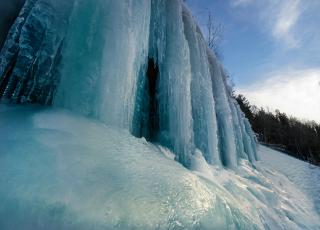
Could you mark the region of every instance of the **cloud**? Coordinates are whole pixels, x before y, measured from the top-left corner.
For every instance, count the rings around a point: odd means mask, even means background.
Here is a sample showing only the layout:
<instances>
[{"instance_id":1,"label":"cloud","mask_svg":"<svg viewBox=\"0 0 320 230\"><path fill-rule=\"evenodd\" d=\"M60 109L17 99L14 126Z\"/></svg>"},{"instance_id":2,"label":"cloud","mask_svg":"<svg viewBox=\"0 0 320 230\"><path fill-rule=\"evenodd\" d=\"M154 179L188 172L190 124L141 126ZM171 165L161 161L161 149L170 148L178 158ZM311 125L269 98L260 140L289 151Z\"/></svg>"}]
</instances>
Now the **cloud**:
<instances>
[{"instance_id":1,"label":"cloud","mask_svg":"<svg viewBox=\"0 0 320 230\"><path fill-rule=\"evenodd\" d=\"M272 22L272 18L276 18L275 19L272 23L272 28L273 36L277 39L279 39L285 41L289 48L295 48L299 46L296 36L295 36L293 31L302 13L302 9L300 0L291 0L289 1L281 1L273 6L274 15L272 15L270 19Z\"/></svg>"},{"instance_id":2,"label":"cloud","mask_svg":"<svg viewBox=\"0 0 320 230\"><path fill-rule=\"evenodd\" d=\"M246 96L251 103L259 107L269 108L272 111L277 109L290 115L302 119L320 122L320 69L306 69L302 70L290 70L272 73L268 76L264 77L265 81L237 90L240 93Z\"/></svg>"},{"instance_id":3,"label":"cloud","mask_svg":"<svg viewBox=\"0 0 320 230\"><path fill-rule=\"evenodd\" d=\"M245 6L253 2L253 0L232 0L231 5L232 7Z\"/></svg>"},{"instance_id":4,"label":"cloud","mask_svg":"<svg viewBox=\"0 0 320 230\"><path fill-rule=\"evenodd\" d=\"M297 31L297 26L305 9L315 0L310 0L307 2L303 2L303 5L301 0L266 0L262 1L258 0L231 0L231 7L236 8L240 10L246 10L248 11L245 17L248 15L252 15L253 23L255 23L260 29L265 31L278 42L282 42L285 46L284 48L291 49L298 48L300 44L299 35L300 35Z\"/></svg>"}]
</instances>

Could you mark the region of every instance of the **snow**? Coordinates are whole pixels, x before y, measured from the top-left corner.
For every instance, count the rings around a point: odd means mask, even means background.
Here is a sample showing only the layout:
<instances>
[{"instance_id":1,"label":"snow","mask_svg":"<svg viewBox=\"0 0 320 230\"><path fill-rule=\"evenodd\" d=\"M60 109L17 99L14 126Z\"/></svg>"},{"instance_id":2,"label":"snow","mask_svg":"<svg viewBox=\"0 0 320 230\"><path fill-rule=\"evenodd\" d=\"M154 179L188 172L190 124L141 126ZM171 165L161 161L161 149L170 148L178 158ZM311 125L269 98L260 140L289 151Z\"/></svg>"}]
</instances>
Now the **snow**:
<instances>
[{"instance_id":1,"label":"snow","mask_svg":"<svg viewBox=\"0 0 320 230\"><path fill-rule=\"evenodd\" d=\"M261 154L261 161L270 168L271 168L280 172L283 174L302 191L307 194L308 194L311 199L313 199L318 213L320 214L320 168L311 164L305 162L276 151L275 151L263 146L259 147L268 154Z\"/></svg>"},{"instance_id":2,"label":"snow","mask_svg":"<svg viewBox=\"0 0 320 230\"><path fill-rule=\"evenodd\" d=\"M96 120L86 118L77 114L61 109L44 108L36 106L10 106L0 105L0 229L187 229L319 229L320 223L314 200L319 194L319 184L315 183L320 174L320 170L305 163L261 146L259 150L262 160L252 165L248 160L241 160L238 167L235 171L208 164L199 150L193 155L191 171L187 169L173 159L170 150L147 142L144 138L134 138L127 130L108 126Z\"/></svg>"}]
</instances>

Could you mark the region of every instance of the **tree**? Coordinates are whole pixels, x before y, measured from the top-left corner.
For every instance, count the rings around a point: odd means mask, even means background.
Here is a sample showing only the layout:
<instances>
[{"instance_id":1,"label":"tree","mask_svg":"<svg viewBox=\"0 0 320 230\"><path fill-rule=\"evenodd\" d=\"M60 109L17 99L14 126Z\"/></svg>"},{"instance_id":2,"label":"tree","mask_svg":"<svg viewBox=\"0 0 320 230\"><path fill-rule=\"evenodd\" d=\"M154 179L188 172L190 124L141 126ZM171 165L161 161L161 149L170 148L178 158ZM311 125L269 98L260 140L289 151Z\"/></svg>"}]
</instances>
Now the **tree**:
<instances>
[{"instance_id":1,"label":"tree","mask_svg":"<svg viewBox=\"0 0 320 230\"><path fill-rule=\"evenodd\" d=\"M247 98L240 94L236 97L236 99L241 109L244 112L245 116L250 120L248 121L252 121L253 115L252 110L251 106L252 107L247 99Z\"/></svg>"},{"instance_id":2,"label":"tree","mask_svg":"<svg viewBox=\"0 0 320 230\"><path fill-rule=\"evenodd\" d=\"M301 121L296 118L286 116L288 115L277 110L273 113L267 110L267 111L262 108L258 109L256 106L252 106L246 98L242 94L235 97L241 109L251 124L252 128L257 135L260 142L261 142L295 157L315 164L320 165L320 125L315 122L311 122Z\"/></svg>"},{"instance_id":3,"label":"tree","mask_svg":"<svg viewBox=\"0 0 320 230\"><path fill-rule=\"evenodd\" d=\"M217 55L220 56L218 50L218 48L222 40L222 34L223 30L222 29L222 25L215 20L211 11L209 11L207 23L207 40L209 48Z\"/></svg>"}]
</instances>

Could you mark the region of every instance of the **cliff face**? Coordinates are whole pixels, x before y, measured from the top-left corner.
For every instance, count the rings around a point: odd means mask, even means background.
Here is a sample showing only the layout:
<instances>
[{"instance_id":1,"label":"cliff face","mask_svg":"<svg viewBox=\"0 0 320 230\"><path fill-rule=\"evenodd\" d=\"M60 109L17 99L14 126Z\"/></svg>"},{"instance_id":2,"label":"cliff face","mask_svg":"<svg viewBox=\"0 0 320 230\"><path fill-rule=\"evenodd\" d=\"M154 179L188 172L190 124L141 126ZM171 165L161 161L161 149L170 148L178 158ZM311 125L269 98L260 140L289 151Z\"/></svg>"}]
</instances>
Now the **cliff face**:
<instances>
[{"instance_id":1,"label":"cliff face","mask_svg":"<svg viewBox=\"0 0 320 230\"><path fill-rule=\"evenodd\" d=\"M188 10L180 0L126 0L122 1L104 0L81 0L67 1L45 0L28 0L13 25L0 55L0 96L2 101L19 104L34 103L63 107L100 120L107 124L128 129L134 135L140 137L144 136L148 141L156 142L173 150L176 160L189 168L191 156L197 151L201 153L209 164L235 168L241 158L254 162L257 158L255 138L248 123L239 109L228 88L223 68L208 48L199 28Z\"/></svg>"}]
</instances>

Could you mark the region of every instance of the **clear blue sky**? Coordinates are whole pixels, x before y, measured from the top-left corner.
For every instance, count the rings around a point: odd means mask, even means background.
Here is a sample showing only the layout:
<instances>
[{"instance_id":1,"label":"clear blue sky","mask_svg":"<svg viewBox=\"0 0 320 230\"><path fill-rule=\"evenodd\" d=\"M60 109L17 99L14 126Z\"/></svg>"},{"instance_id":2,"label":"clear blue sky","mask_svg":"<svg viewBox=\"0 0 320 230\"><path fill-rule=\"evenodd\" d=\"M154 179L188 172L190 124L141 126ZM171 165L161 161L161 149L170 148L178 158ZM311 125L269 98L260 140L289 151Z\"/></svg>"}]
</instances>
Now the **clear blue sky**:
<instances>
[{"instance_id":1,"label":"clear blue sky","mask_svg":"<svg viewBox=\"0 0 320 230\"><path fill-rule=\"evenodd\" d=\"M291 115L304 119L320 121L320 12L320 0L186 0L187 4L204 31L209 11L211 11L216 21L223 25L223 40L220 45L220 51L222 55L222 62L231 76L238 92L245 94L250 101L260 106L267 107L271 110L279 109Z\"/></svg>"}]
</instances>

